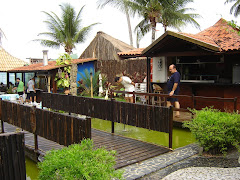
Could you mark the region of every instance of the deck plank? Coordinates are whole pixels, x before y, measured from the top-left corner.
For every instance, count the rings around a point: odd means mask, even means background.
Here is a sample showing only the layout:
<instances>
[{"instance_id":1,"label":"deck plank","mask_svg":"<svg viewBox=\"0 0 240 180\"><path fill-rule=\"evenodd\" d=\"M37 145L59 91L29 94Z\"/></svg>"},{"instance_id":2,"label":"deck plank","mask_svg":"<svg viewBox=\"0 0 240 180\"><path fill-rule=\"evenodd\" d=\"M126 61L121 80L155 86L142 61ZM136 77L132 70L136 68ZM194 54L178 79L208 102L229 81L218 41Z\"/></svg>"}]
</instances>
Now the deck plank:
<instances>
[{"instance_id":1,"label":"deck plank","mask_svg":"<svg viewBox=\"0 0 240 180\"><path fill-rule=\"evenodd\" d=\"M94 145L96 148L100 147L104 147L108 150L114 150L117 152L116 159L116 163L115 168L117 169L131 164L140 162L142 161L159 155L170 151L169 148L152 144L129 138L109 133L94 129L92 129L92 137ZM60 149L64 147L64 146L54 142L38 136L38 141L39 153L43 155L48 151L54 149ZM30 147L34 147L34 135L24 130L25 134L25 144ZM8 124L9 123L4 123L5 132L15 132L18 127Z\"/></svg>"}]
</instances>

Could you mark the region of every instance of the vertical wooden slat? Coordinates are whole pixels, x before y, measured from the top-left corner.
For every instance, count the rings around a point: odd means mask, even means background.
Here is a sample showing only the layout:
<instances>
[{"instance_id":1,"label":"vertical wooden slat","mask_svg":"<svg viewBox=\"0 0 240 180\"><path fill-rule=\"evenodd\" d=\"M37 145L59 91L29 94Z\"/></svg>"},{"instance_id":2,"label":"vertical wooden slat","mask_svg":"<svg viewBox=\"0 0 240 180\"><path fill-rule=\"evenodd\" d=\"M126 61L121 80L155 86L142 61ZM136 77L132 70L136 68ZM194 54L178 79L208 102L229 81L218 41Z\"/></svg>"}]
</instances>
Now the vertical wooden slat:
<instances>
[{"instance_id":1,"label":"vertical wooden slat","mask_svg":"<svg viewBox=\"0 0 240 180\"><path fill-rule=\"evenodd\" d=\"M173 125L173 108L174 107L170 106L169 111L169 148L172 148L172 143L173 135L172 137Z\"/></svg>"}]
</instances>

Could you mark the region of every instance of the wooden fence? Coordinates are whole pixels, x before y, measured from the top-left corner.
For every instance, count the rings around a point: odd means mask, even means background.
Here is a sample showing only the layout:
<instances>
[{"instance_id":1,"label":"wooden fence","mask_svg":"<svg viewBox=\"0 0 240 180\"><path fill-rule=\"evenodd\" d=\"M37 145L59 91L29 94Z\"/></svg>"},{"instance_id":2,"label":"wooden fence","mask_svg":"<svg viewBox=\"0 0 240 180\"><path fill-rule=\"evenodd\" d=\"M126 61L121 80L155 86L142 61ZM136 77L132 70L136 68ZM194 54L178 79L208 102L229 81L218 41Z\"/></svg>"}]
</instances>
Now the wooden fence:
<instances>
[{"instance_id":1,"label":"wooden fence","mask_svg":"<svg viewBox=\"0 0 240 180\"><path fill-rule=\"evenodd\" d=\"M2 121L9 123L21 128L34 134L37 141L37 135L41 136L45 138L56 142L62 145L67 146L74 143L79 143L84 138L91 138L91 118L80 118L73 116L63 114L41 109L38 109L35 107L28 106L3 100L0 103L0 117ZM36 150L38 145L35 142L35 148ZM4 129L1 130L4 132Z\"/></svg>"},{"instance_id":2,"label":"wooden fence","mask_svg":"<svg viewBox=\"0 0 240 180\"><path fill-rule=\"evenodd\" d=\"M22 133L3 133L5 134L0 134L0 179L3 180L17 180L15 179L21 180L25 180L26 178L25 156L24 149L24 134Z\"/></svg>"},{"instance_id":3,"label":"wooden fence","mask_svg":"<svg viewBox=\"0 0 240 180\"><path fill-rule=\"evenodd\" d=\"M236 112L237 112L237 103L238 99L237 97L233 98L229 98L213 97L196 96L194 95L191 96L187 95L174 95L170 97L177 98L187 98L191 100L191 103L189 104L189 108L194 109L196 109L197 105L196 107L197 102L202 101L222 102L226 102L233 103L233 111ZM166 101L169 96L168 94L149 93L132 92L122 91L118 91L112 90L112 93L130 94L133 94L133 98L134 97L137 95L142 96L146 96L148 100L149 98L148 104L151 104L152 98L153 97L161 98L162 104L162 105L166 106ZM188 110L190 109L180 108L173 108L173 110L178 111L186 112L190 112L190 113L192 112Z\"/></svg>"},{"instance_id":4,"label":"wooden fence","mask_svg":"<svg viewBox=\"0 0 240 180\"><path fill-rule=\"evenodd\" d=\"M136 104L116 101L113 99L109 100L92 98L77 96L48 93L43 92L41 95L42 101L42 105L49 108L66 111L72 113L90 116L96 118L112 121L112 133L114 133L114 122L121 123L125 124L157 131L169 133L169 147L172 148L172 131L173 121L172 108L155 106L150 105Z\"/></svg>"}]
</instances>

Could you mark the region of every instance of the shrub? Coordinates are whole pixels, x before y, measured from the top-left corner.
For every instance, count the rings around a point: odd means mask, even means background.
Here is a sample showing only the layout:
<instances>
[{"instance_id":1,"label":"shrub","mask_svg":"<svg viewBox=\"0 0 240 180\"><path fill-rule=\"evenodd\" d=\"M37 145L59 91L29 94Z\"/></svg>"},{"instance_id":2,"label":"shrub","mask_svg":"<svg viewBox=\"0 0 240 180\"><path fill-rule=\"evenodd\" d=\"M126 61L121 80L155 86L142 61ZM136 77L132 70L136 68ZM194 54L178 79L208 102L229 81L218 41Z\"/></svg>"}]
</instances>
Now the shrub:
<instances>
[{"instance_id":1,"label":"shrub","mask_svg":"<svg viewBox=\"0 0 240 180\"><path fill-rule=\"evenodd\" d=\"M233 146L238 147L238 146L240 142L240 115L235 113L231 114L226 112L221 112L218 110L210 108L205 108L200 111L194 110L193 111L195 117L192 121L188 122L184 122L184 127L188 127L191 131L200 145L204 148L204 150L214 154L218 153L222 152L221 153L225 154L228 148Z\"/></svg>"},{"instance_id":2,"label":"shrub","mask_svg":"<svg viewBox=\"0 0 240 180\"><path fill-rule=\"evenodd\" d=\"M59 150L53 150L46 154L44 161L39 163L38 165L40 169L39 178L41 180L57 179L78 180L98 180L102 179L107 180L114 178L122 179L122 172L117 171L113 168L115 164L115 156L114 158L115 152L113 151L108 151L103 148L93 149L93 144L92 140L84 140L79 144L74 144Z\"/></svg>"}]
</instances>

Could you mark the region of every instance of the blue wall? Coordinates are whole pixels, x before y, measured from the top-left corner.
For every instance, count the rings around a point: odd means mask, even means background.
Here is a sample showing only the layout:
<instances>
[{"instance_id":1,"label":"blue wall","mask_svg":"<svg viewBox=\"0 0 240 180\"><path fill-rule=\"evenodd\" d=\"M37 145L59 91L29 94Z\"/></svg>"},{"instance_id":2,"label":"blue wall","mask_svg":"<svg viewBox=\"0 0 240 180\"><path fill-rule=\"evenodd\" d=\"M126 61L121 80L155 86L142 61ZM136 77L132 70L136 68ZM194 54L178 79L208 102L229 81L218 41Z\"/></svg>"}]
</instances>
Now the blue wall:
<instances>
[{"instance_id":1,"label":"blue wall","mask_svg":"<svg viewBox=\"0 0 240 180\"><path fill-rule=\"evenodd\" d=\"M86 68L90 73L91 68L93 72L94 75L94 61L89 61L91 62L85 62L82 64L83 63L78 64L78 70L77 79L77 83L81 78L81 74L80 76L79 72L83 74L84 75L85 74L84 71ZM78 83L77 84L78 86Z\"/></svg>"}]
</instances>

